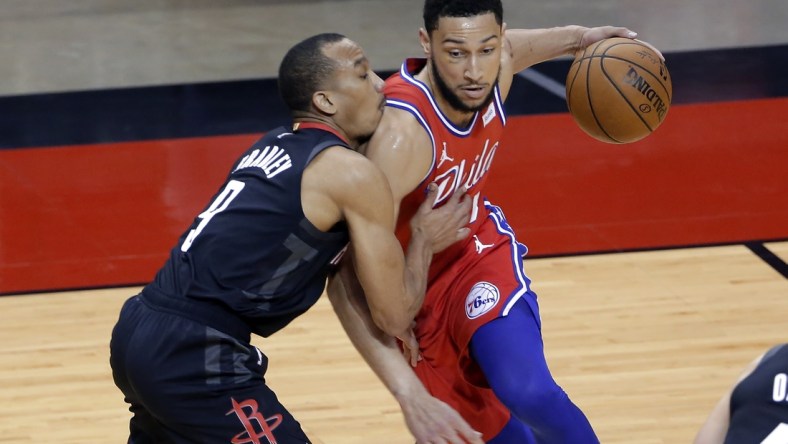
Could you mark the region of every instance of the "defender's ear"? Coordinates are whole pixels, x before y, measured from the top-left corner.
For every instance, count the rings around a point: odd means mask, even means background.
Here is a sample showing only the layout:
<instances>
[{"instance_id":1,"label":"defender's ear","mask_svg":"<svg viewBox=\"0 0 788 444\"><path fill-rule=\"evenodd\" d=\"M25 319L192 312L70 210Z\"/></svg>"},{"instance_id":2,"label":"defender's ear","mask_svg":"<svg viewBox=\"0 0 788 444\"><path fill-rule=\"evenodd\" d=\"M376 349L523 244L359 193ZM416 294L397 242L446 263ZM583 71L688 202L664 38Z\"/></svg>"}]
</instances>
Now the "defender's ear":
<instances>
[{"instance_id":1,"label":"defender's ear","mask_svg":"<svg viewBox=\"0 0 788 444\"><path fill-rule=\"evenodd\" d=\"M336 112L336 106L331 99L331 93L324 91L318 91L313 94L312 99L312 103L315 108L321 112L328 115L334 115Z\"/></svg>"}]
</instances>

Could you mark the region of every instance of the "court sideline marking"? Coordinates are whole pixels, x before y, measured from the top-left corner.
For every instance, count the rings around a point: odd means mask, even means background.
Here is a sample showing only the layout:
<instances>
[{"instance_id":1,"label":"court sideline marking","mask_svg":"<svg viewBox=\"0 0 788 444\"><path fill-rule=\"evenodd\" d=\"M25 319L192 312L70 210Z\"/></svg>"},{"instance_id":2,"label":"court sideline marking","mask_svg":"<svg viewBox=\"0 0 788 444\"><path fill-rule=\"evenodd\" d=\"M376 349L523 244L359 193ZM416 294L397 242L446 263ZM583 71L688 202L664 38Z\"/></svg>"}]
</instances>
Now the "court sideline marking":
<instances>
[{"instance_id":1,"label":"court sideline marking","mask_svg":"<svg viewBox=\"0 0 788 444\"><path fill-rule=\"evenodd\" d=\"M757 242L748 242L743 244L752 252L788 280L788 264L766 247L763 243Z\"/></svg>"}]
</instances>

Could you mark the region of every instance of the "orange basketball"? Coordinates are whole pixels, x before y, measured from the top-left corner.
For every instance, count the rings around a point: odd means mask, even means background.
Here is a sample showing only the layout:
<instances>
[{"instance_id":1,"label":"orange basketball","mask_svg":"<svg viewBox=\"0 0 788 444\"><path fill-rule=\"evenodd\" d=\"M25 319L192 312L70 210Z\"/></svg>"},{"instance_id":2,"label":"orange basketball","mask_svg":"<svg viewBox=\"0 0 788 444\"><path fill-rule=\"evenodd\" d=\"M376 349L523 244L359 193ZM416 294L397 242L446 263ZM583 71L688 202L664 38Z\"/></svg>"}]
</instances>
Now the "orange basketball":
<instances>
[{"instance_id":1,"label":"orange basketball","mask_svg":"<svg viewBox=\"0 0 788 444\"><path fill-rule=\"evenodd\" d=\"M672 101L672 84L668 70L658 55L648 46L636 40L621 38L609 38L588 46L583 53L577 56L570 67L566 84L566 94L569 111L578 125L588 134L598 140L609 143L630 143L648 136L664 121Z\"/></svg>"}]
</instances>

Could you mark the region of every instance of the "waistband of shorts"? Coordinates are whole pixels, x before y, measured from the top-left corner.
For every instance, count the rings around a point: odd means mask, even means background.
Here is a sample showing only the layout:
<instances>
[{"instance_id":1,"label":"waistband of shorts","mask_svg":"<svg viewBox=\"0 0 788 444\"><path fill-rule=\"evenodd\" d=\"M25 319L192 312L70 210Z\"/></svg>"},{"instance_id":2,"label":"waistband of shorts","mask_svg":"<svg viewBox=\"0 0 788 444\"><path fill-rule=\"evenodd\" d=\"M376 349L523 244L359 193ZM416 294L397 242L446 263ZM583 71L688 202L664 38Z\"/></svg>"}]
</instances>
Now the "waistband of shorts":
<instances>
[{"instance_id":1,"label":"waistband of shorts","mask_svg":"<svg viewBox=\"0 0 788 444\"><path fill-rule=\"evenodd\" d=\"M153 308L196 321L229 335L237 339L248 342L251 337L251 329L245 321L225 307L209 301L203 301L168 295L151 286L146 286L139 296L142 301Z\"/></svg>"}]
</instances>

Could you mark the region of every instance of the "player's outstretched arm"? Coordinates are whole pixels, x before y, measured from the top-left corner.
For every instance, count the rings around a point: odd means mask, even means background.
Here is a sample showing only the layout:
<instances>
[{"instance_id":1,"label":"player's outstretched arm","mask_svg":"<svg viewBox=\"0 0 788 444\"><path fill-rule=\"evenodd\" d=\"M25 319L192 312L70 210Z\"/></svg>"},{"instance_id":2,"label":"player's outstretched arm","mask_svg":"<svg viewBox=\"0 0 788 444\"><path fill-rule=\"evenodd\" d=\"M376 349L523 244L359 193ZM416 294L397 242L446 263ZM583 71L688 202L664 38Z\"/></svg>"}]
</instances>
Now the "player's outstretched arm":
<instances>
[{"instance_id":1,"label":"player's outstretched arm","mask_svg":"<svg viewBox=\"0 0 788 444\"><path fill-rule=\"evenodd\" d=\"M331 279L327 291L331 303L342 325L355 347L399 403L409 430L416 439L417 444L436 443L459 444L482 444L481 434L475 431L449 406L429 394L403 357L394 339L381 331L373 321L361 288L352 269L351 257L346 257L337 276Z\"/></svg>"},{"instance_id":2,"label":"player's outstretched arm","mask_svg":"<svg viewBox=\"0 0 788 444\"><path fill-rule=\"evenodd\" d=\"M576 51L580 50L602 39L614 37L635 38L637 34L629 29L622 27L607 26L592 28L574 25L560 27L536 29L507 29L504 34L509 43L513 69L515 73L535 64L565 55L574 55Z\"/></svg>"}]
</instances>

